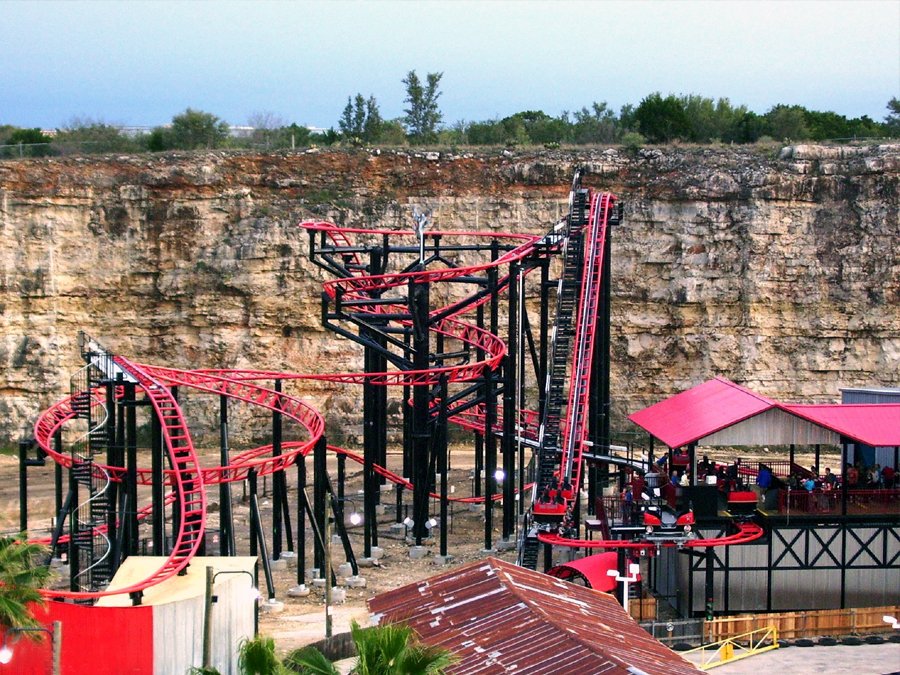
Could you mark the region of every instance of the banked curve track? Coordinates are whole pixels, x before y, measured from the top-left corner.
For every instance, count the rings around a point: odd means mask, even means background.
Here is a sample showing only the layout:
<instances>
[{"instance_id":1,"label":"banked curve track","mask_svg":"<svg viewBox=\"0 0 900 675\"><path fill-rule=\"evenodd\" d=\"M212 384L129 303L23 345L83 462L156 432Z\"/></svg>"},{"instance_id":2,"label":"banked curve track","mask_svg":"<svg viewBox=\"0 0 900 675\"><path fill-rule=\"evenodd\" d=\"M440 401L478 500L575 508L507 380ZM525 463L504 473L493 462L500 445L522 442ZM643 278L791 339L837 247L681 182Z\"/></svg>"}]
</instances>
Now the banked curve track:
<instances>
[{"instance_id":1,"label":"banked curve track","mask_svg":"<svg viewBox=\"0 0 900 675\"><path fill-rule=\"evenodd\" d=\"M482 360L420 370L401 370L378 373L344 373L304 374L259 370L232 370L214 369L189 371L137 363L118 356L115 361L134 376L162 422L162 436L171 467L163 473L171 492L166 501L179 504L180 516L172 552L159 569L142 580L114 591L81 592L46 590L46 596L62 598L90 598L141 591L173 576L186 567L198 549L206 526L206 485L245 479L251 468L263 475L282 470L309 453L324 432L324 421L319 413L299 399L254 383L263 379L310 379L352 384L368 381L385 386L437 384L445 376L449 382L467 382L481 376L484 371L496 369L506 353L506 344L500 337L457 316L489 301L487 295L454 313L452 305L431 311L445 316L430 327L433 332L456 340L485 355ZM227 466L201 467L182 411L169 388L175 386L192 388L281 412L307 431L306 441L285 443L281 456L271 457L271 444L236 454ZM371 298L385 292L405 288L410 282L423 283L446 282L500 267L533 255L540 246L549 251L561 244L564 219L544 236L483 232L444 231L428 233L432 236L503 239L520 242L492 261L476 265L374 275L357 274L323 283L324 292L331 298L355 301L358 311L387 314L402 308L402 304L365 304ZM70 396L56 403L40 415L35 425L35 439L43 451L55 461L70 469L72 457L56 452L52 438L75 414ZM321 232L337 245L350 244L349 235L411 236L409 231L344 228L325 222L304 222L300 226L309 231ZM377 472L394 482L411 487L408 481L383 467L377 467ZM99 465L115 481L124 480L124 468ZM153 480L149 469L138 467L138 484L149 485ZM330 446L332 451L339 452L358 462L363 458L350 451ZM103 391L91 392L93 405L103 405ZM497 279L499 291L509 286L508 275ZM460 501L482 501L484 497L453 498ZM356 254L352 254L359 270L363 269Z\"/></svg>"}]
</instances>

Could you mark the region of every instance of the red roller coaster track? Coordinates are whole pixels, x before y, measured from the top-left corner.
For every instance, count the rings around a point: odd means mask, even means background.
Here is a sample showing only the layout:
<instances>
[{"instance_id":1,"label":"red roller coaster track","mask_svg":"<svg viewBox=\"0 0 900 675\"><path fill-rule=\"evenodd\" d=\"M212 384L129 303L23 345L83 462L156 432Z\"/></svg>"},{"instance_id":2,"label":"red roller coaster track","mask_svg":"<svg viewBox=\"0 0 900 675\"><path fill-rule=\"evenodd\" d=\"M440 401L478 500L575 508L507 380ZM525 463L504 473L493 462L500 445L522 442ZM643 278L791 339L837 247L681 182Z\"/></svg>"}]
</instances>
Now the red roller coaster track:
<instances>
[{"instance_id":1,"label":"red roller coaster track","mask_svg":"<svg viewBox=\"0 0 900 675\"><path fill-rule=\"evenodd\" d=\"M116 364L132 376L160 420L164 445L171 465L163 474L170 492L165 500L178 505L178 526L171 553L156 571L140 581L114 591L81 592L45 590L50 597L87 598L141 591L179 573L198 550L206 525L206 486L246 479L251 468L261 476L283 470L310 452L325 431L322 415L298 398L257 384L261 380L313 379L348 384L371 383L386 386L416 386L436 384L445 379L450 383L470 382L497 368L507 351L504 339L464 319L461 315L488 301L486 296L458 306L453 304L430 311L437 319L429 329L444 338L458 341L474 354L484 354L480 360L426 369L359 373L303 374L262 370L185 370L137 363L122 357L115 357ZM535 254L558 250L565 236L564 220L543 236L455 231L431 232L430 237L509 240L510 248L490 262L475 265L367 275L359 255L365 247L354 247L351 237L416 237L409 231L345 228L326 222L304 222L301 228L327 239L341 251L351 275L323 283L324 292L333 303L351 304L355 312L394 321L408 308L392 301L372 302L390 291L403 292L410 283L438 283L463 279L522 260ZM201 467L183 411L171 392L172 387L188 388L281 413L303 430L305 440L283 443L281 455L273 457L271 444L234 454L227 466ZM43 412L35 423L35 439L42 450L61 466L72 468L72 456L56 451L53 437L76 416L72 397L66 397ZM539 539L546 544L584 548L613 547L641 548L656 547L656 543L572 540L545 533ZM744 524L736 535L713 540L692 540L684 546L707 546L743 543L761 535L756 525ZM583 420L567 421L569 431L577 437L573 446L568 446L562 461L573 462L579 472L584 429ZM463 427L484 429L484 411L472 407L455 416L452 406L448 415ZM537 413L522 410L519 427L534 437L538 426ZM96 470L106 472L112 482L125 480L125 468L95 463ZM591 212L603 215L603 237L611 196L597 195L597 206ZM412 489L412 483L379 465L374 470L391 481ZM104 390L98 388L90 392L90 406L106 406ZM152 485L152 471L138 466L136 479L140 485ZM329 449L362 464L363 457L348 450L329 445ZM600 260L590 259L593 283L599 283ZM496 279L501 290L510 285L508 275ZM483 501L483 497L461 497L452 501L470 502ZM572 399L569 408L585 408L585 401ZM591 328L578 333L584 340L592 337ZM586 296L596 301L596 289L589 289ZM139 518L150 513L147 507L139 512Z\"/></svg>"}]
</instances>

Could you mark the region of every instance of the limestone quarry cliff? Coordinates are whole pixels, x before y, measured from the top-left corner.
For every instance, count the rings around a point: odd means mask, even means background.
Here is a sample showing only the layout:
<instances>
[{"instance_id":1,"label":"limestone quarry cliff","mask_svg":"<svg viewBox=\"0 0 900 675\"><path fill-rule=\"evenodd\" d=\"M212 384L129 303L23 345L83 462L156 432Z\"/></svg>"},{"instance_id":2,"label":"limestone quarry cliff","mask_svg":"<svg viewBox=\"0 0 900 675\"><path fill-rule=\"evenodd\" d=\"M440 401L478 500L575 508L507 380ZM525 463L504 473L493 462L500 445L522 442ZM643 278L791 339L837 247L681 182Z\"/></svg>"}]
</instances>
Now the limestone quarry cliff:
<instances>
[{"instance_id":1,"label":"limestone quarry cliff","mask_svg":"<svg viewBox=\"0 0 900 675\"><path fill-rule=\"evenodd\" d=\"M413 205L433 209L435 228L542 232L564 212L573 169L584 165L587 185L616 193L625 206L624 223L613 232L612 383L615 419L718 374L782 400L837 402L840 386L900 386L900 225L898 221L900 145L859 147L795 147L768 153L752 148L691 148L525 153L499 151L484 154L310 150L286 154L211 153L0 161L0 445L8 445L27 433L39 411L68 392L69 376L81 366L75 336L81 328L132 360L184 368L219 367L315 372L361 369L361 348L322 329L319 313L322 272L308 263L308 239L296 223L312 218L365 227L410 228ZM353 426L361 389L305 380L291 386L325 411L330 425Z\"/></svg>"}]
</instances>

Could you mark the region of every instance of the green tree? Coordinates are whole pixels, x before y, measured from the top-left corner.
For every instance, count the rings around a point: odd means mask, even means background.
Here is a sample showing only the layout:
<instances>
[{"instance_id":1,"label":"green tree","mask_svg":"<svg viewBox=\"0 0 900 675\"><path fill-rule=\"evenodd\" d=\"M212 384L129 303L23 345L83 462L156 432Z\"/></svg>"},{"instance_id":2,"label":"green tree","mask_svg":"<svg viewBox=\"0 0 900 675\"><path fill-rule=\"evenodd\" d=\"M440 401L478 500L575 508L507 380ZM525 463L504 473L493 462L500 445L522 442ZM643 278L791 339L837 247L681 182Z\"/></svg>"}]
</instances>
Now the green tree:
<instances>
[{"instance_id":1,"label":"green tree","mask_svg":"<svg viewBox=\"0 0 900 675\"><path fill-rule=\"evenodd\" d=\"M52 144L64 154L75 152L90 153L134 152L140 149L140 145L136 140L125 135L118 126L106 123L98 120L74 118L59 130Z\"/></svg>"},{"instance_id":2,"label":"green tree","mask_svg":"<svg viewBox=\"0 0 900 675\"><path fill-rule=\"evenodd\" d=\"M658 91L644 98L638 106L634 114L640 133L653 143L667 143L677 139L685 140L689 138L691 133L690 124L682 102L679 98L671 94L664 98Z\"/></svg>"},{"instance_id":3,"label":"green tree","mask_svg":"<svg viewBox=\"0 0 900 675\"><path fill-rule=\"evenodd\" d=\"M397 146L405 145L407 141L406 130L401 119L394 119L383 122L380 134L380 142L382 145Z\"/></svg>"},{"instance_id":4,"label":"green tree","mask_svg":"<svg viewBox=\"0 0 900 675\"><path fill-rule=\"evenodd\" d=\"M442 122L442 115L439 109L437 101L441 94L438 88L443 73L428 73L424 87L413 69L412 69L402 81L406 87L406 97L404 102L409 106L403 110L406 114L404 120L408 130L408 136L411 143L418 144L433 142L436 138L437 127Z\"/></svg>"},{"instance_id":5,"label":"green tree","mask_svg":"<svg viewBox=\"0 0 900 675\"><path fill-rule=\"evenodd\" d=\"M288 148L308 146L311 142L311 132L307 127L298 125L295 122L290 125L282 128L278 130L280 141L279 147L286 147Z\"/></svg>"},{"instance_id":6,"label":"green tree","mask_svg":"<svg viewBox=\"0 0 900 675\"><path fill-rule=\"evenodd\" d=\"M500 145L504 143L504 138L505 130L498 120L489 121L475 122L469 123L466 128L466 136L470 144L475 145Z\"/></svg>"},{"instance_id":7,"label":"green tree","mask_svg":"<svg viewBox=\"0 0 900 675\"><path fill-rule=\"evenodd\" d=\"M886 107L890 113L885 117L885 124L887 133L893 137L900 136L900 99L894 97L889 100Z\"/></svg>"},{"instance_id":8,"label":"green tree","mask_svg":"<svg viewBox=\"0 0 900 675\"><path fill-rule=\"evenodd\" d=\"M795 141L808 139L810 135L806 120L806 109L801 106L779 104L774 106L765 114L766 124L766 134L778 140L791 140Z\"/></svg>"},{"instance_id":9,"label":"green tree","mask_svg":"<svg viewBox=\"0 0 900 675\"><path fill-rule=\"evenodd\" d=\"M39 623L34 617L29 605L33 603L44 604L44 599L39 590L47 581L50 574L49 567L39 564L40 558L46 555L46 547L26 542L25 532L17 537L0 537L0 625L7 627L39 627ZM29 637L39 640L42 634L38 632L28 632Z\"/></svg>"},{"instance_id":10,"label":"green tree","mask_svg":"<svg viewBox=\"0 0 900 675\"><path fill-rule=\"evenodd\" d=\"M637 131L638 124L635 115L635 107L631 104L625 104L620 108L619 119L619 123L620 127L623 132L633 131Z\"/></svg>"},{"instance_id":11,"label":"green tree","mask_svg":"<svg viewBox=\"0 0 900 675\"><path fill-rule=\"evenodd\" d=\"M572 125L572 142L579 144L599 144L615 142L619 135L619 124L614 112L608 109L606 101L598 103L594 101L590 110L585 107L573 113L574 121Z\"/></svg>"},{"instance_id":12,"label":"green tree","mask_svg":"<svg viewBox=\"0 0 900 675\"><path fill-rule=\"evenodd\" d=\"M23 155L32 157L41 156L47 156L52 154L51 142L52 138L46 135L38 128L17 128L10 133L5 140L6 144L15 145L21 144L19 151L7 152L7 156Z\"/></svg>"},{"instance_id":13,"label":"green tree","mask_svg":"<svg viewBox=\"0 0 900 675\"><path fill-rule=\"evenodd\" d=\"M380 114L377 101L372 95L367 100L359 93L353 98L349 97L339 122L339 128L345 140L358 139L367 143L379 142L384 123Z\"/></svg>"},{"instance_id":14,"label":"green tree","mask_svg":"<svg viewBox=\"0 0 900 675\"><path fill-rule=\"evenodd\" d=\"M355 675L441 675L457 659L444 648L422 645L415 637L411 628L403 624L383 624L363 629L354 621L351 625L351 633L358 657L357 664L351 672ZM285 660L286 667L299 672L320 675L334 675L338 672L332 663L313 647L306 647L289 654Z\"/></svg>"},{"instance_id":15,"label":"green tree","mask_svg":"<svg viewBox=\"0 0 900 675\"><path fill-rule=\"evenodd\" d=\"M180 149L217 148L224 144L229 134L228 124L213 114L188 108L184 112L172 118L171 131L172 147Z\"/></svg>"}]
</instances>

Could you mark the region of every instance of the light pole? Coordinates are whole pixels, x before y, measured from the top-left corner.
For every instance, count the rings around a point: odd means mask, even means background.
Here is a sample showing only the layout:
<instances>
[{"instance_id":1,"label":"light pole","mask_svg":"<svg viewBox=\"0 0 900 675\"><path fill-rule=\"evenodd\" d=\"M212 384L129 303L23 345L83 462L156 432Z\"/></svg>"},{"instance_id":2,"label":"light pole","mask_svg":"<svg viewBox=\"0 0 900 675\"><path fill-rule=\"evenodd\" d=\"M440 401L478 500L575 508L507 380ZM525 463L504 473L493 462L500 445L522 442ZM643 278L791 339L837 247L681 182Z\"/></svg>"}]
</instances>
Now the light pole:
<instances>
[{"instance_id":1,"label":"light pole","mask_svg":"<svg viewBox=\"0 0 900 675\"><path fill-rule=\"evenodd\" d=\"M212 605L219 599L213 592L215 577L224 574L247 574L251 580L251 592L254 596L254 634L258 633L258 607L256 603L259 597L259 592L255 585L256 581L253 574L247 570L221 570L216 572L212 566L206 566L206 573L204 618L202 652L202 668L211 668Z\"/></svg>"},{"instance_id":2,"label":"light pole","mask_svg":"<svg viewBox=\"0 0 900 675\"><path fill-rule=\"evenodd\" d=\"M629 584L638 581L638 576L640 572L640 565L637 563L630 563L628 567L629 569L629 574L625 576L620 576L617 570L611 569L607 571L607 575L611 577L615 577L615 581L623 584L623 594L622 605L629 614Z\"/></svg>"},{"instance_id":3,"label":"light pole","mask_svg":"<svg viewBox=\"0 0 900 675\"><path fill-rule=\"evenodd\" d=\"M61 621L53 621L52 629L45 627L11 627L7 628L4 638L3 645L0 649L0 664L8 664L12 660L13 652L10 642L10 635L28 632L44 632L50 635L51 640L52 658L52 671L53 675L60 675L61 671L61 650L62 628Z\"/></svg>"}]
</instances>

